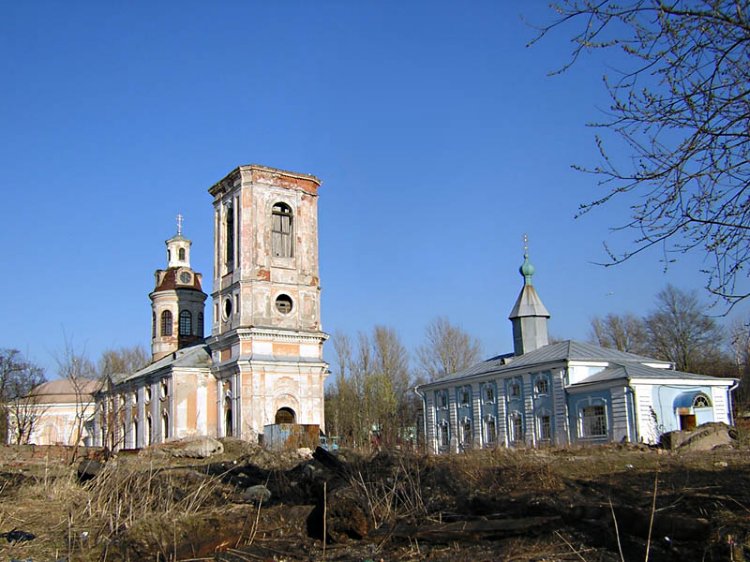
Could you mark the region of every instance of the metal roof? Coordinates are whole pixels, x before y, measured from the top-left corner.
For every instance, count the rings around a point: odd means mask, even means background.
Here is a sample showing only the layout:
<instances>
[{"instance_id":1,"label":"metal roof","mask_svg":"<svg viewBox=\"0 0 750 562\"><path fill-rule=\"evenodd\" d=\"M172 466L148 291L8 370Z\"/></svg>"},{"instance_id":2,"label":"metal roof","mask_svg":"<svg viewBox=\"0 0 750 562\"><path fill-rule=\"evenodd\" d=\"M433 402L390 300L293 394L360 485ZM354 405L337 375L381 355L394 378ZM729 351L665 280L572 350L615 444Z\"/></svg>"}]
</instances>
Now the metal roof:
<instances>
[{"instance_id":1,"label":"metal roof","mask_svg":"<svg viewBox=\"0 0 750 562\"><path fill-rule=\"evenodd\" d=\"M523 367L541 366L550 363L578 361L604 362L622 364L660 363L668 367L667 362L609 348L604 348L594 344L569 340L565 340L547 345L519 356L502 355L483 361L463 370L422 386L428 386L446 381L487 374L500 374ZM655 371L665 371L665 369L649 368ZM697 375L690 375L696 377L701 377Z\"/></svg>"},{"instance_id":2,"label":"metal roof","mask_svg":"<svg viewBox=\"0 0 750 562\"><path fill-rule=\"evenodd\" d=\"M210 367L212 363L210 351L207 345L203 344L199 344L181 349L166 356L131 374L117 374L112 377L114 384L119 384L142 377L146 376L167 367L180 367L184 368L199 367Z\"/></svg>"}]
</instances>

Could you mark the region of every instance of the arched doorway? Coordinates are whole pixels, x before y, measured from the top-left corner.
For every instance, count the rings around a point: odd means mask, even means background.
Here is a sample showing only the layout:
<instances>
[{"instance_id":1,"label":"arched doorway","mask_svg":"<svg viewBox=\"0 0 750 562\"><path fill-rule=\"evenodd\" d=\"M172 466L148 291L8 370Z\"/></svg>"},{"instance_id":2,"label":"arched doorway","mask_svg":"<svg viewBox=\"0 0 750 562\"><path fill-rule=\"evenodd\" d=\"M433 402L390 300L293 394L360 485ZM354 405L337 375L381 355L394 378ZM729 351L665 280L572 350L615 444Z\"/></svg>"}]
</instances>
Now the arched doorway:
<instances>
[{"instance_id":1,"label":"arched doorway","mask_svg":"<svg viewBox=\"0 0 750 562\"><path fill-rule=\"evenodd\" d=\"M275 419L275 424L292 424L296 423L296 415L293 409L287 407L283 407L276 412Z\"/></svg>"}]
</instances>

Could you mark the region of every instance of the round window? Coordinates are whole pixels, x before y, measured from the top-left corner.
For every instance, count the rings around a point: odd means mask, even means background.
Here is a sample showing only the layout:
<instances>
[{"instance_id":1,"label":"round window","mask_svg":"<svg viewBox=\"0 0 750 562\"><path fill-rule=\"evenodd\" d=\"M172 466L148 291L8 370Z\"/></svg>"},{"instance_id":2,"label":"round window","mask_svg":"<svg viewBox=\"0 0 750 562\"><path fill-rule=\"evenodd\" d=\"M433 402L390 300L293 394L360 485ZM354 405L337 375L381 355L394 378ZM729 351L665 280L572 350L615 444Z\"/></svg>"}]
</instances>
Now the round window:
<instances>
[{"instance_id":1,"label":"round window","mask_svg":"<svg viewBox=\"0 0 750 562\"><path fill-rule=\"evenodd\" d=\"M232 312L232 303L230 298L226 298L224 302L224 318L225 320L229 318L231 316Z\"/></svg>"},{"instance_id":2,"label":"round window","mask_svg":"<svg viewBox=\"0 0 750 562\"><path fill-rule=\"evenodd\" d=\"M293 307L293 303L291 297L284 294L280 294L276 299L275 304L276 308L279 312L283 314L287 314L291 312Z\"/></svg>"}]
</instances>

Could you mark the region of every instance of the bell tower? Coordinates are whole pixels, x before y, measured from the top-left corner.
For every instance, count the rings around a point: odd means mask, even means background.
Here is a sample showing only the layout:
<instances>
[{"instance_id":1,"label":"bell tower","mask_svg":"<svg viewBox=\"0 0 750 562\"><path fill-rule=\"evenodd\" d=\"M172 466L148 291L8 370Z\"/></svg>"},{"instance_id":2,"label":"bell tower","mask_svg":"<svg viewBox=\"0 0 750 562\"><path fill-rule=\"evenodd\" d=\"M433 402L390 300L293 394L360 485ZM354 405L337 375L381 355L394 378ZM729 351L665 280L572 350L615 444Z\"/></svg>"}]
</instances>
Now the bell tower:
<instances>
[{"instance_id":1,"label":"bell tower","mask_svg":"<svg viewBox=\"0 0 750 562\"><path fill-rule=\"evenodd\" d=\"M190 267L190 255L191 241L182 236L182 228L183 216L177 215L177 234L166 241L167 253L167 269L155 271L155 289L149 296L152 302L152 361L156 361L177 350L204 341L204 304L207 296L201 289L202 276Z\"/></svg>"},{"instance_id":2,"label":"bell tower","mask_svg":"<svg viewBox=\"0 0 750 562\"><path fill-rule=\"evenodd\" d=\"M212 335L208 342L212 351L214 373L218 380L218 404L224 411L223 435L233 434L254 441L266 425L281 419L295 423L324 425L323 408L323 384L329 368L322 358L322 346L328 336L321 331L318 256L317 204L320 181L314 176L254 165L239 167L208 190L214 199L214 262Z\"/></svg>"}]
</instances>

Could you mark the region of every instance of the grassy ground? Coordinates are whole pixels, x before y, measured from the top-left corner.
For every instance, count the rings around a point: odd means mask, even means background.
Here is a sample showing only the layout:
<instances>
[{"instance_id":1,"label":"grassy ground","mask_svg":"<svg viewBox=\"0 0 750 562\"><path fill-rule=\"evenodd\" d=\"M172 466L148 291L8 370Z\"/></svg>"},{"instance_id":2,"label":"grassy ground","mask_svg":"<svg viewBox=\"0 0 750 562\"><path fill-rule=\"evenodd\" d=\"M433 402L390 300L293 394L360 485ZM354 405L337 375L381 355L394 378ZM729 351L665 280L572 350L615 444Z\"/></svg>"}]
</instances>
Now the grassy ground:
<instances>
[{"instance_id":1,"label":"grassy ground","mask_svg":"<svg viewBox=\"0 0 750 562\"><path fill-rule=\"evenodd\" d=\"M123 456L109 461L96 479L83 485L77 482L74 466L62 461L39 460L25 463L0 456L0 533L18 529L35 534L33 541L0 544L0 560L63 560L322 560L645 560L647 549L651 560L743 560L745 544L750 547L750 456L744 447L707 453L678 454L632 446L615 446L575 449L476 451L454 456L432 457L394 452L373 455L344 452L350 470L348 484L359 499L373 530L366 538L325 543L309 536L306 520L329 474L314 461L304 461L293 454L277 455L238 443L228 443L224 456L199 462L150 456ZM486 532L487 522L533 520L546 521L519 534ZM260 506L242 499L245 487L260 480L275 492L271 502ZM452 536L455 525L470 522L474 531Z\"/></svg>"}]
</instances>

